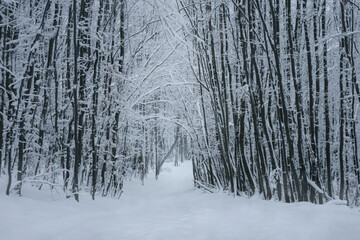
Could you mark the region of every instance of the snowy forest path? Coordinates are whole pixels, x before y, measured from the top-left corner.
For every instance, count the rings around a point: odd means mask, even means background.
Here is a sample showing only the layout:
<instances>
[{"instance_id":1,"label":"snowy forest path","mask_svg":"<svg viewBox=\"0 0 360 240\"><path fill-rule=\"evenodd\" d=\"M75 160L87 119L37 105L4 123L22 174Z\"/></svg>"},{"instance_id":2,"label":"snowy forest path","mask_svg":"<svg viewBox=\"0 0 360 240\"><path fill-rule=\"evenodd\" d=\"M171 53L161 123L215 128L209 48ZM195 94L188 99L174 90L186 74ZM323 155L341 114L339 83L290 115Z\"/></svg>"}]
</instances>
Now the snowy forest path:
<instances>
[{"instance_id":1,"label":"snowy forest path","mask_svg":"<svg viewBox=\"0 0 360 240\"><path fill-rule=\"evenodd\" d=\"M96 201L92 201L87 192L83 192L80 197L80 203L66 199L52 201L47 190L40 193L34 188L28 186L24 187L23 197L0 195L0 239L9 240L107 240L184 240L228 240L239 239L250 240L254 239L299 240L315 239L319 240L340 239L358 239L358 233L353 229L358 229L360 218L359 210L333 204L315 205L308 203L298 203L286 204L274 201L265 201L257 197L250 199L242 197L234 198L225 193L206 193L193 187L192 168L191 162L187 161L176 167L171 163L165 163L157 181L150 174L143 187L139 180L125 181L124 192L120 199L105 198L97 197Z\"/></svg>"}]
</instances>

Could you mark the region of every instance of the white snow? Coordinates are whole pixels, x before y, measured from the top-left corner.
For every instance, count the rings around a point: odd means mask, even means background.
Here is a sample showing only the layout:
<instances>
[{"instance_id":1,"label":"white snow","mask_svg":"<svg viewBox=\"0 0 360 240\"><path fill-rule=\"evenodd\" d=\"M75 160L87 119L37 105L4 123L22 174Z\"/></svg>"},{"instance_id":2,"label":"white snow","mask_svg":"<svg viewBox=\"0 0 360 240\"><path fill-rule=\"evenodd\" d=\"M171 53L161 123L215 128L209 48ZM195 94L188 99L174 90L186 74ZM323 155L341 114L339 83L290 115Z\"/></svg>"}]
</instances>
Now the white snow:
<instances>
[{"instance_id":1,"label":"white snow","mask_svg":"<svg viewBox=\"0 0 360 240\"><path fill-rule=\"evenodd\" d=\"M143 187L138 180L125 183L124 192L120 199L116 199L97 197L96 201L92 201L87 193L82 193L78 204L72 199L52 200L48 190L41 191L25 185L22 197L12 196L8 197L4 194L5 190L4 177L1 182L0 189L0 240L133 240L181 240L205 239L209 240L226 240L241 239L245 240L266 239L286 240L327 239L342 240L359 239L360 209L350 209L346 206L334 204L316 205L308 203L297 203L287 204L279 202L254 199L247 199L243 197L234 198L225 193L206 193L193 187L191 163L186 161L179 167L173 167L173 163L166 163L158 181L154 180L149 176Z\"/></svg>"}]
</instances>

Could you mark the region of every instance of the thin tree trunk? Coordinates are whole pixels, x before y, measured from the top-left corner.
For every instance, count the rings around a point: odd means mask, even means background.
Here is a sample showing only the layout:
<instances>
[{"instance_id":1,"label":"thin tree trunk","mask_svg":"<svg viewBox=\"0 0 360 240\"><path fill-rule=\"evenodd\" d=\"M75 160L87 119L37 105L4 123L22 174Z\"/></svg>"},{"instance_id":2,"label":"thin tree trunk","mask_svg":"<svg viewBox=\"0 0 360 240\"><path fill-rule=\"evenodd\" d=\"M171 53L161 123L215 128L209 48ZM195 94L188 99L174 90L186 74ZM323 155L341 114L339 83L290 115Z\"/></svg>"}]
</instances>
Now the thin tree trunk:
<instances>
[{"instance_id":1,"label":"thin tree trunk","mask_svg":"<svg viewBox=\"0 0 360 240\"><path fill-rule=\"evenodd\" d=\"M73 38L74 60L74 64L73 97L73 105L74 125L74 129L75 151L75 158L73 176L73 180L72 191L74 195L75 200L79 202L79 188L78 184L79 184L78 176L79 172L79 168L81 161L81 155L80 151L81 151L79 140L78 119L79 119L78 112L79 111L78 100L78 71L77 67L78 67L78 54L77 31L77 5L76 0L73 0Z\"/></svg>"},{"instance_id":2,"label":"thin tree trunk","mask_svg":"<svg viewBox=\"0 0 360 240\"><path fill-rule=\"evenodd\" d=\"M324 89L324 106L325 128L325 153L326 163L327 183L327 187L328 195L332 198L332 186L331 165L331 153L330 136L331 124L330 126L329 107L329 84L328 80L327 45L327 41L325 40L326 34L326 1L322 1L321 18L321 35L323 39L323 67Z\"/></svg>"}]
</instances>

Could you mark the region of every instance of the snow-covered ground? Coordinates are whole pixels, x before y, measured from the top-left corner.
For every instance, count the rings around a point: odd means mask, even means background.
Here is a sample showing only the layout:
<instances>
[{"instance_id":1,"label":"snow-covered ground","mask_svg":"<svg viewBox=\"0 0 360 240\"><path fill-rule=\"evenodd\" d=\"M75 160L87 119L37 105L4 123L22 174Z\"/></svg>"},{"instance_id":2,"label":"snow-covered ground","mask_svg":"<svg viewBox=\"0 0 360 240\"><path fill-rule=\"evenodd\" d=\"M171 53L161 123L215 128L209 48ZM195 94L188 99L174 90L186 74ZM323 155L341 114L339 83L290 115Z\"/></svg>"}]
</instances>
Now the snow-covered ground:
<instances>
[{"instance_id":1,"label":"snow-covered ground","mask_svg":"<svg viewBox=\"0 0 360 240\"><path fill-rule=\"evenodd\" d=\"M136 240L173 240L180 239L191 240L195 239L218 240L249 240L256 239L297 240L318 239L351 240L360 239L360 214L359 209L350 209L345 206L330 204L319 206L308 203L287 204L278 202L241 198L234 198L224 193L210 194L193 188L191 162L185 162L179 167L173 167L172 163L166 163L158 181L153 180L149 177L143 186L137 181L126 182L123 195L120 199L103 198L99 197L93 202L85 192L80 197L80 203L76 203L73 199L53 200L48 191L40 191L25 186L22 197L10 196L5 196L5 184L0 184L0 240Z\"/></svg>"}]
</instances>

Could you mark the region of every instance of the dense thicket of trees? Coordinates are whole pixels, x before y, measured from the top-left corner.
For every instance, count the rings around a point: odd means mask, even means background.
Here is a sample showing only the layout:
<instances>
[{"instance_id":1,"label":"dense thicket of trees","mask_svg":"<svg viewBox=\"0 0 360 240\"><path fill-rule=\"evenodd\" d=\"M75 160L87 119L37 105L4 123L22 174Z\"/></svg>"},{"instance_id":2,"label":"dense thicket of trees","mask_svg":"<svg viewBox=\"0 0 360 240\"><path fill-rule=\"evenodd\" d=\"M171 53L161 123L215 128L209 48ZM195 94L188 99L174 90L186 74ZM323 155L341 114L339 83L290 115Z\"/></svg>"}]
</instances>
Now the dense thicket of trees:
<instances>
[{"instance_id":1,"label":"dense thicket of trees","mask_svg":"<svg viewBox=\"0 0 360 240\"><path fill-rule=\"evenodd\" d=\"M199 186L224 188L235 194L250 194L261 193L265 199L275 198L285 202L304 201L320 203L337 197L348 200L349 205L358 204L359 194L358 124L359 88L359 53L358 49L360 8L354 1L297 0L260 0L206 1L178 0L180 12L188 21L187 27L189 35L187 40L193 44L192 64L196 78L200 85L199 93L200 113L202 124L198 131L202 137L199 142L198 152L194 159L195 171L194 176Z\"/></svg>"},{"instance_id":2,"label":"dense thicket of trees","mask_svg":"<svg viewBox=\"0 0 360 240\"><path fill-rule=\"evenodd\" d=\"M179 83L176 71L169 68L172 64L176 65L178 61L174 54L178 47L166 43L171 40L162 20L162 15L157 10L158 2L115 0L91 0L71 1L32 0L28 1L0 1L0 37L1 43L0 82L1 86L0 115L0 175L8 178L6 193L15 192L21 194L22 184L28 182L40 188L44 185L79 200L78 191L82 189L88 189L94 199L96 195L121 196L124 177L137 177L144 179L150 167L156 167L158 175L162 164L174 149L178 149L185 144L177 118L171 118L182 114L176 100L181 92L175 83Z\"/></svg>"},{"instance_id":3,"label":"dense thicket of trees","mask_svg":"<svg viewBox=\"0 0 360 240\"><path fill-rule=\"evenodd\" d=\"M94 199L96 195L121 196L124 177L137 177L144 179L152 168L158 177L163 162L174 156L175 163L188 157L192 159L195 185L206 189L219 188L237 195L251 195L259 193L265 199L276 199L287 202L306 201L321 203L336 198L347 200L350 206L359 204L359 133L358 121L360 98L359 77L360 7L356 1L296 0L153 0L77 0L57 1L43 0L13 1L0 1L0 149L0 175L8 178L7 195L12 191L21 194L22 183L30 182L40 188L45 185L79 199L78 193L80 189L88 190Z\"/></svg>"}]
</instances>

